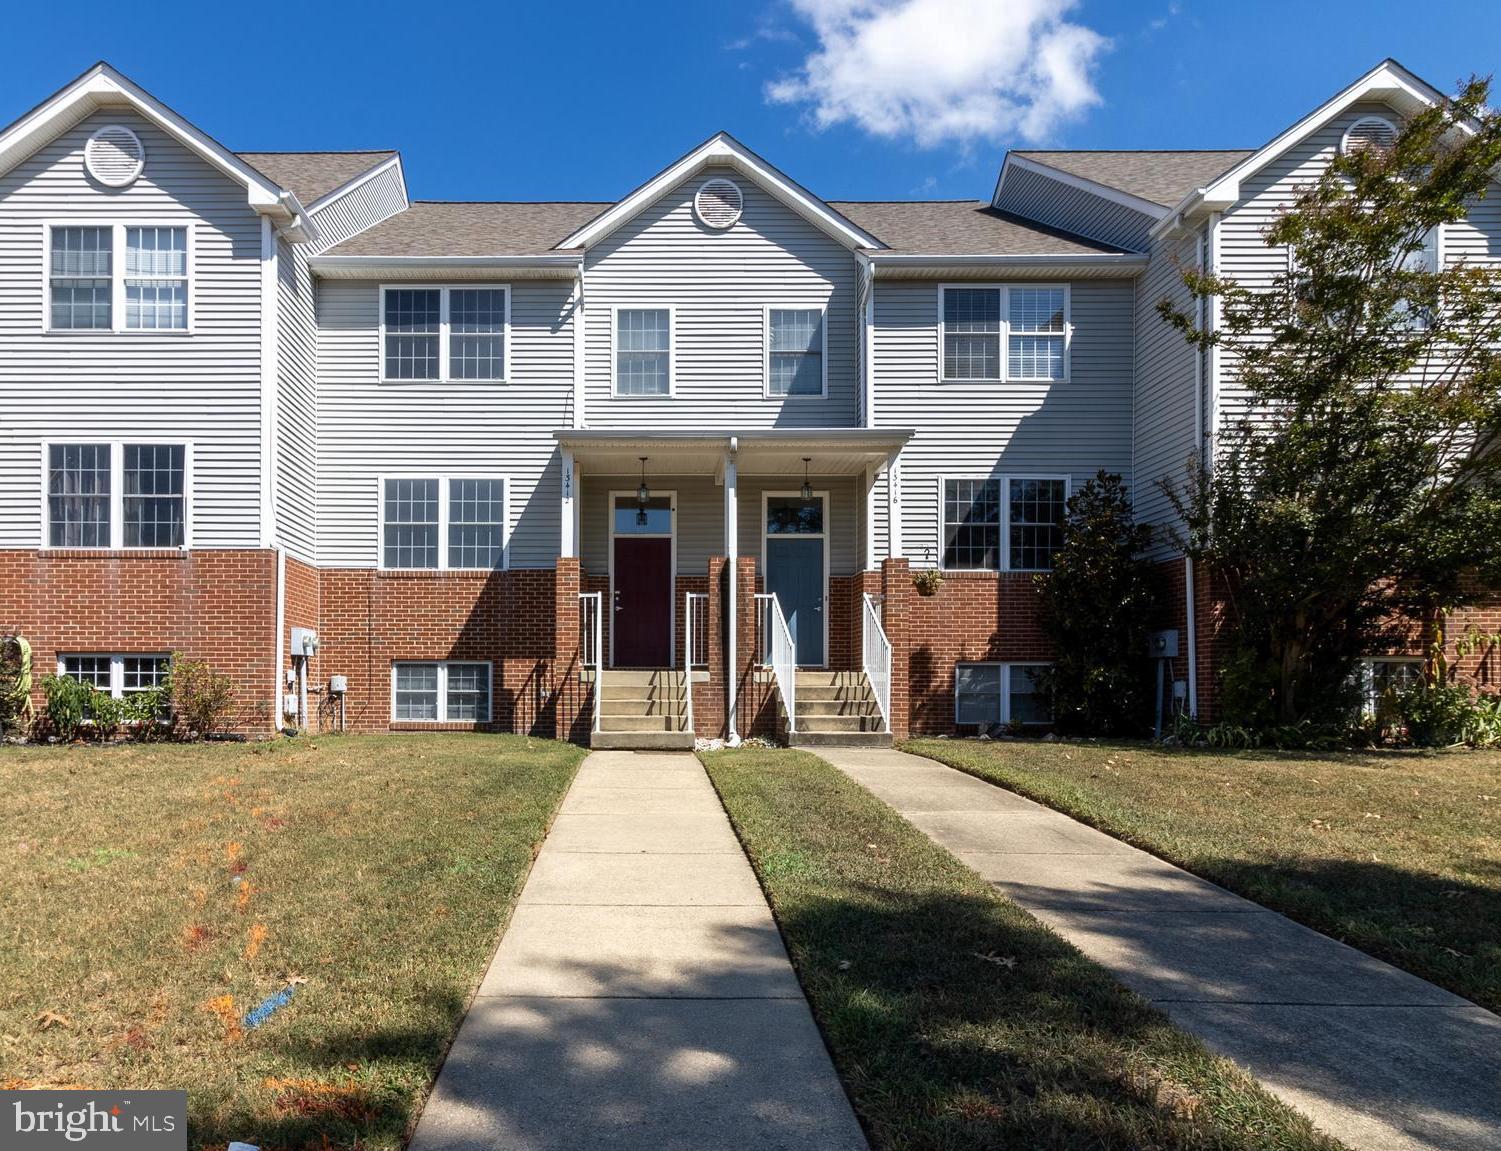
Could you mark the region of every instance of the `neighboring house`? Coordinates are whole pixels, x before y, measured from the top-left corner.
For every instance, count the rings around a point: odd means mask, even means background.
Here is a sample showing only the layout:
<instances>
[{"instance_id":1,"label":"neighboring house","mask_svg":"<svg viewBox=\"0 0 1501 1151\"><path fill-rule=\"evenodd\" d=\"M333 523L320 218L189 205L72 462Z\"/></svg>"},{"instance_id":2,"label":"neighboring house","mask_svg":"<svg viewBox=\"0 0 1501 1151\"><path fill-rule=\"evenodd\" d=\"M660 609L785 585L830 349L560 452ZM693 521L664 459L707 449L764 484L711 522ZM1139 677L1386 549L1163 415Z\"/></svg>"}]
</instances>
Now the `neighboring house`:
<instances>
[{"instance_id":1,"label":"neighboring house","mask_svg":"<svg viewBox=\"0 0 1501 1151\"><path fill-rule=\"evenodd\" d=\"M1156 482L1179 472L1241 400L1214 354L1198 355L1154 313L1194 264L1239 277L1271 276L1286 256L1261 242L1262 226L1338 147L1384 133L1440 93L1389 60L1255 152L1010 152L991 201L825 202L726 134L714 136L615 203L409 202L398 153L234 153L102 63L0 133L0 624L26 633L41 664L121 694L157 683L173 650L206 660L236 678L250 732L288 723L367 730L478 726L625 744L768 732L790 698L797 737L870 739L1049 719L1033 673L1051 654L1038 626L1033 572L1048 569L1069 491L1103 468L1128 477L1144 520L1171 518ZM1188 709L1213 715L1215 603L1163 537L1157 557L1171 577L1182 646L1172 668ZM1494 260L1501 248L1501 196L1442 234L1433 259ZM918 594L910 569L944 569L936 595Z\"/></svg>"}]
</instances>

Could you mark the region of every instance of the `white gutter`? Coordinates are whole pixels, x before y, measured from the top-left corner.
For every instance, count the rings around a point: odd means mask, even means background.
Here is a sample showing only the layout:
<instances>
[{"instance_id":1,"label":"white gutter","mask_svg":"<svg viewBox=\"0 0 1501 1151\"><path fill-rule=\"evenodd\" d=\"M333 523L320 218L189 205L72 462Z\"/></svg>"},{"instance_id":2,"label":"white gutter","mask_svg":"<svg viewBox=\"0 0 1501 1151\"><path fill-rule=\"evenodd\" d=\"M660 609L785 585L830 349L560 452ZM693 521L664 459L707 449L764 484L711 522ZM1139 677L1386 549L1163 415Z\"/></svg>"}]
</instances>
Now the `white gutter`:
<instances>
[{"instance_id":1,"label":"white gutter","mask_svg":"<svg viewBox=\"0 0 1501 1151\"><path fill-rule=\"evenodd\" d=\"M316 272L360 272L381 269L408 269L416 271L471 268L484 269L580 269L582 261L577 253L477 256L432 256L322 255L310 257L309 265Z\"/></svg>"},{"instance_id":2,"label":"white gutter","mask_svg":"<svg viewBox=\"0 0 1501 1151\"><path fill-rule=\"evenodd\" d=\"M1039 267L1075 268L1079 267L1124 268L1145 268L1150 257L1140 253L1062 254L1053 255L1041 254L922 254L873 252L866 255L874 267L900 267L929 266L941 268L960 268L968 266L1001 265L1026 268Z\"/></svg>"}]
</instances>

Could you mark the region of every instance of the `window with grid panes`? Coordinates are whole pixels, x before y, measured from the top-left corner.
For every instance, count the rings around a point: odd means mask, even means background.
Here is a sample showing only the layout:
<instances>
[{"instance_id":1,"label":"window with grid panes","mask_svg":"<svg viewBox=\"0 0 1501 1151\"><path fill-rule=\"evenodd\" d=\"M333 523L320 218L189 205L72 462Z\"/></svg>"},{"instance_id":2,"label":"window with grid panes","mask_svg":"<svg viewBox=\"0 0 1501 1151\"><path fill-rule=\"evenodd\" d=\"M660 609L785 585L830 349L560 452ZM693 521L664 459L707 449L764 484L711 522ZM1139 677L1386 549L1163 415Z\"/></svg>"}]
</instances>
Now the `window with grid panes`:
<instances>
[{"instance_id":1,"label":"window with grid panes","mask_svg":"<svg viewBox=\"0 0 1501 1151\"><path fill-rule=\"evenodd\" d=\"M494 288L449 288L449 352L450 378L456 380L500 380L505 374L504 356L506 304L507 290Z\"/></svg>"},{"instance_id":2,"label":"window with grid panes","mask_svg":"<svg viewBox=\"0 0 1501 1151\"><path fill-rule=\"evenodd\" d=\"M1062 380L1065 374L1065 294L1062 288L1013 287L1008 288L1008 378L1023 380Z\"/></svg>"},{"instance_id":3,"label":"window with grid panes","mask_svg":"<svg viewBox=\"0 0 1501 1151\"><path fill-rule=\"evenodd\" d=\"M53 445L48 447L48 543L54 547L109 547L111 543L110 505L111 481L111 447L107 444Z\"/></svg>"},{"instance_id":4,"label":"window with grid panes","mask_svg":"<svg viewBox=\"0 0 1501 1151\"><path fill-rule=\"evenodd\" d=\"M823 391L823 330L824 316L821 309L770 309L768 313L769 340L768 391L771 396L820 396Z\"/></svg>"},{"instance_id":5,"label":"window with grid panes","mask_svg":"<svg viewBox=\"0 0 1501 1151\"><path fill-rule=\"evenodd\" d=\"M1001 376L1001 288L943 288L943 378L950 380L998 380Z\"/></svg>"},{"instance_id":6,"label":"window with grid panes","mask_svg":"<svg viewBox=\"0 0 1501 1151\"><path fill-rule=\"evenodd\" d=\"M112 328L113 264L113 228L107 227L51 227L49 247L50 327L59 330L108 330Z\"/></svg>"},{"instance_id":7,"label":"window with grid panes","mask_svg":"<svg viewBox=\"0 0 1501 1151\"><path fill-rule=\"evenodd\" d=\"M666 309L619 309L616 314L616 393L623 396L666 395L670 393L670 312Z\"/></svg>"},{"instance_id":8,"label":"window with grid panes","mask_svg":"<svg viewBox=\"0 0 1501 1151\"><path fill-rule=\"evenodd\" d=\"M392 380L438 379L440 374L440 326L442 293L440 289L402 289L386 289L383 302L385 338L384 359L384 378Z\"/></svg>"},{"instance_id":9,"label":"window with grid panes","mask_svg":"<svg viewBox=\"0 0 1501 1151\"><path fill-rule=\"evenodd\" d=\"M489 569L501 566L503 555L503 481L496 479L474 478L454 478L449 481L448 563L449 568L466 568Z\"/></svg>"},{"instance_id":10,"label":"window with grid panes","mask_svg":"<svg viewBox=\"0 0 1501 1151\"><path fill-rule=\"evenodd\" d=\"M384 483L383 566L390 568L429 569L439 567L439 480L432 478L389 478Z\"/></svg>"},{"instance_id":11,"label":"window with grid panes","mask_svg":"<svg viewBox=\"0 0 1501 1151\"><path fill-rule=\"evenodd\" d=\"M992 479L949 479L944 482L943 517L943 568L953 570L998 570L1001 565L1001 523L1000 480Z\"/></svg>"},{"instance_id":12,"label":"window with grid panes","mask_svg":"<svg viewBox=\"0 0 1501 1151\"><path fill-rule=\"evenodd\" d=\"M127 548L177 548L183 546L185 535L185 447L181 445L125 445L123 449L122 480L122 545Z\"/></svg>"},{"instance_id":13,"label":"window with grid panes","mask_svg":"<svg viewBox=\"0 0 1501 1151\"><path fill-rule=\"evenodd\" d=\"M1061 479L1012 478L1008 481L1009 501L1009 550L1008 565L1011 569L1030 570L1047 570L1051 568L1053 555L1061 545L1067 495L1067 482Z\"/></svg>"},{"instance_id":14,"label":"window with grid panes","mask_svg":"<svg viewBox=\"0 0 1501 1151\"><path fill-rule=\"evenodd\" d=\"M187 232L185 227L130 227L126 229L125 272L125 308L127 329L182 330L187 328L188 265L187 260Z\"/></svg>"}]
</instances>

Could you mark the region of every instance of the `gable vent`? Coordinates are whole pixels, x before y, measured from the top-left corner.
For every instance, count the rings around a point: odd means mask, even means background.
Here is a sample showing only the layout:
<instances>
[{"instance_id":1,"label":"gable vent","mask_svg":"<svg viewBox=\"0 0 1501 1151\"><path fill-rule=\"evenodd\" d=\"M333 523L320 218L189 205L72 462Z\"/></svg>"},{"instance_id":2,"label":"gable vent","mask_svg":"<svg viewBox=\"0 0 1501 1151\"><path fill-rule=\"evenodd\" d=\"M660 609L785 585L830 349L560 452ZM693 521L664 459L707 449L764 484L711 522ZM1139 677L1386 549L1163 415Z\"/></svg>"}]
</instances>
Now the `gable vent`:
<instances>
[{"instance_id":1,"label":"gable vent","mask_svg":"<svg viewBox=\"0 0 1501 1151\"><path fill-rule=\"evenodd\" d=\"M99 129L87 141L84 152L85 167L91 176L104 185L117 188L129 186L141 173L144 166L144 148L138 136L129 128L119 125L109 125Z\"/></svg>"},{"instance_id":2,"label":"gable vent","mask_svg":"<svg viewBox=\"0 0 1501 1151\"><path fill-rule=\"evenodd\" d=\"M1380 117L1364 117L1354 122L1347 130L1342 141L1342 151L1347 154L1368 150L1380 152L1390 149L1394 144L1398 135L1396 127L1389 121Z\"/></svg>"},{"instance_id":3,"label":"gable vent","mask_svg":"<svg viewBox=\"0 0 1501 1151\"><path fill-rule=\"evenodd\" d=\"M698 190L694 199L694 210L697 217L705 226L717 230L725 230L734 225L740 217L743 209L743 199L740 187L730 180L717 177L705 182Z\"/></svg>"}]
</instances>

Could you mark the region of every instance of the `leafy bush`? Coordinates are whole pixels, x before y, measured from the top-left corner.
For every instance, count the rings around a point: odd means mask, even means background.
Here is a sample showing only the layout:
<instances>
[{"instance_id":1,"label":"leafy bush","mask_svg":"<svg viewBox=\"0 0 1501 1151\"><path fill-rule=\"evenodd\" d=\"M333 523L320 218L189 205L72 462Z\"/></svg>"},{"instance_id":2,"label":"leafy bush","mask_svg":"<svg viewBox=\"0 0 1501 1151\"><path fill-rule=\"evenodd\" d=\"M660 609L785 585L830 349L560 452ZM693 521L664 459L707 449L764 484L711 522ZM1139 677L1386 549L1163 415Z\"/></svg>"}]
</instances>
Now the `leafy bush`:
<instances>
[{"instance_id":1,"label":"leafy bush","mask_svg":"<svg viewBox=\"0 0 1501 1151\"><path fill-rule=\"evenodd\" d=\"M216 672L205 663L186 659L174 653L168 684L172 715L177 732L184 738L198 740L223 732L229 725L235 705L235 692L233 682L229 676Z\"/></svg>"},{"instance_id":2,"label":"leafy bush","mask_svg":"<svg viewBox=\"0 0 1501 1151\"><path fill-rule=\"evenodd\" d=\"M120 726L122 715L121 702L92 686L67 676L51 675L43 679L42 684L46 700L45 715L48 731L59 740L70 742L81 735L88 735L102 741L113 736Z\"/></svg>"},{"instance_id":3,"label":"leafy bush","mask_svg":"<svg viewBox=\"0 0 1501 1151\"><path fill-rule=\"evenodd\" d=\"M131 738L139 741L148 742L168 738L171 733L171 702L169 690L164 687L135 692L126 695L120 702L122 722L128 724Z\"/></svg>"},{"instance_id":4,"label":"leafy bush","mask_svg":"<svg viewBox=\"0 0 1501 1151\"><path fill-rule=\"evenodd\" d=\"M1398 708L1409 741L1417 746L1442 747L1463 744L1478 747L1492 746L1501 743L1501 696L1473 692L1468 686L1454 682L1417 684L1400 695Z\"/></svg>"},{"instance_id":5,"label":"leafy bush","mask_svg":"<svg viewBox=\"0 0 1501 1151\"><path fill-rule=\"evenodd\" d=\"M1036 577L1041 595L1041 623L1057 654L1044 679L1053 696L1056 725L1060 731L1094 735L1136 734L1150 728L1152 718L1151 669L1147 639L1158 604L1158 578L1154 567L1142 557L1151 539L1151 527L1136 523L1122 477L1102 471L1068 499L1062 546L1054 555L1052 571Z\"/></svg>"}]
</instances>

